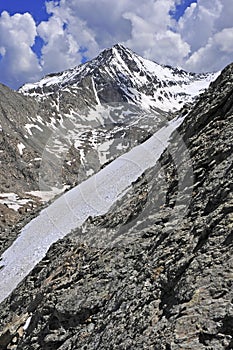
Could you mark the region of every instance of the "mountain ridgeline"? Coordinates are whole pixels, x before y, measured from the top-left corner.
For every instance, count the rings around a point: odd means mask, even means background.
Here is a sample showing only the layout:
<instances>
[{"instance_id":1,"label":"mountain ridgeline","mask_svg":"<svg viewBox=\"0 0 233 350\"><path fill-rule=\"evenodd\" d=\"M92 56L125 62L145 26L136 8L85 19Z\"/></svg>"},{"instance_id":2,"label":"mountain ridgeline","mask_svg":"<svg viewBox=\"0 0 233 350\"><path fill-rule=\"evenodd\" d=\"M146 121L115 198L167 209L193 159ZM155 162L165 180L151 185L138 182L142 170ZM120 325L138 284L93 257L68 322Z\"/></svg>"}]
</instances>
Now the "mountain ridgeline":
<instances>
[{"instance_id":1,"label":"mountain ridgeline","mask_svg":"<svg viewBox=\"0 0 233 350\"><path fill-rule=\"evenodd\" d=\"M232 157L233 134L232 130L233 112L233 63L218 74L192 74L143 59L119 44L104 51L95 60L70 70L45 77L38 83L25 85L16 93L1 85L0 103L3 153L2 190L5 194L12 192L18 195L19 209L11 209L5 201L1 251L11 244L23 225L36 215L42 204L34 192L41 188L49 192L55 187L72 187L93 174L117 157L145 140L174 117L184 117L183 122L172 135L169 145L155 166L148 168L130 187L105 215L90 217L85 223L51 246L46 255L0 306L0 348L21 350L38 349L49 350L92 349L221 350L233 350L233 233ZM22 210L33 203L27 212ZM43 206L49 205L45 200Z\"/></svg>"}]
</instances>

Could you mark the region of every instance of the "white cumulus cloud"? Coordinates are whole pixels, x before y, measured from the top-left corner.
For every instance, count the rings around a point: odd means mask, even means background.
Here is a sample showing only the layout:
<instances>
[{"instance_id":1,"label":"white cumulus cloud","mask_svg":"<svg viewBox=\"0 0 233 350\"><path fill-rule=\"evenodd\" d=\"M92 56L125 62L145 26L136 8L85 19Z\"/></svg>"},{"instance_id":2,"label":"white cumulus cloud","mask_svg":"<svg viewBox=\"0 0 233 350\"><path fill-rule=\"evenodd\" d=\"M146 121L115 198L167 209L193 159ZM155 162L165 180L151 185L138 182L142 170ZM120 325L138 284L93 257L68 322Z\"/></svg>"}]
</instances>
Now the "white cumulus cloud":
<instances>
[{"instance_id":1,"label":"white cumulus cloud","mask_svg":"<svg viewBox=\"0 0 233 350\"><path fill-rule=\"evenodd\" d=\"M191 56L187 61L185 65L188 70L203 71L203 72L210 71L216 71L226 66L229 62L233 60L233 27L231 28L226 28L210 37L206 45L195 52Z\"/></svg>"},{"instance_id":2,"label":"white cumulus cloud","mask_svg":"<svg viewBox=\"0 0 233 350\"><path fill-rule=\"evenodd\" d=\"M185 41L190 45L191 49L190 56L183 63L183 67L188 70L199 72L212 71L220 70L233 61L232 34L233 22L232 24L233 12L232 0L198 0L196 5L194 2L189 8L187 8L183 16L179 21L177 30Z\"/></svg>"},{"instance_id":3,"label":"white cumulus cloud","mask_svg":"<svg viewBox=\"0 0 233 350\"><path fill-rule=\"evenodd\" d=\"M10 16L5 10L0 17L0 55L1 53L0 65L1 81L10 86L15 85L20 85L25 82L25 77L30 81L37 79L41 73L41 69L37 57L31 49L34 43L35 38L37 34L36 29L36 25L33 18L29 13L21 14L17 14Z\"/></svg>"},{"instance_id":4,"label":"white cumulus cloud","mask_svg":"<svg viewBox=\"0 0 233 350\"><path fill-rule=\"evenodd\" d=\"M68 31L63 28L64 24L60 18L53 16L46 22L42 22L38 27L38 33L45 43L42 49L42 58L41 63L43 67L43 71L47 73L53 71L58 71L64 69L69 68L76 64L80 62L81 57L79 53L79 45L73 37Z\"/></svg>"}]
</instances>

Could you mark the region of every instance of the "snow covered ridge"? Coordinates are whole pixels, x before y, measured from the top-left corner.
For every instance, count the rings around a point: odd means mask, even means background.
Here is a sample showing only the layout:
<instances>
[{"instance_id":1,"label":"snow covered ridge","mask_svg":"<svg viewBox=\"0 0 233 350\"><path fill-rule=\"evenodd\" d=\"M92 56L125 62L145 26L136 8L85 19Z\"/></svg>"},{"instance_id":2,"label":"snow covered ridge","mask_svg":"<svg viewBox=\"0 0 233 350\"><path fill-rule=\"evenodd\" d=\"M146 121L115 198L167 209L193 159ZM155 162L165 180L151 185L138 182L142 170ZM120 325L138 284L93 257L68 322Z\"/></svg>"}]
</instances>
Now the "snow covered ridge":
<instances>
[{"instance_id":1,"label":"snow covered ridge","mask_svg":"<svg viewBox=\"0 0 233 350\"><path fill-rule=\"evenodd\" d=\"M158 131L150 138L142 144L135 147L127 153L119 157L96 174L61 196L45 209L41 211L40 215L27 224L22 230L20 235L6 251L2 255L0 274L0 303L11 293L22 280L45 255L51 244L62 238L72 230L78 227L90 216L95 216L102 215L107 212L114 203L130 188L131 184L139 178L144 172L147 169L154 166L162 153L169 144L170 135L182 122L182 117L172 121ZM98 236L96 240L98 243Z\"/></svg>"},{"instance_id":2,"label":"snow covered ridge","mask_svg":"<svg viewBox=\"0 0 233 350\"><path fill-rule=\"evenodd\" d=\"M115 84L116 88L128 103L132 103L148 110L162 109L164 111L172 111L179 110L185 103L189 103L209 86L210 82L216 79L220 72L216 73L196 74L186 72L180 69L160 65L156 63L143 58L121 45L117 44L113 48L104 50L99 56L87 63L60 73L48 75L36 83L24 85L19 91L24 94L34 96L40 99L57 92L67 92L79 94L79 90L84 88L83 81L91 76L91 84L86 88L93 90L97 106L106 98L106 92L110 85Z\"/></svg>"}]
</instances>

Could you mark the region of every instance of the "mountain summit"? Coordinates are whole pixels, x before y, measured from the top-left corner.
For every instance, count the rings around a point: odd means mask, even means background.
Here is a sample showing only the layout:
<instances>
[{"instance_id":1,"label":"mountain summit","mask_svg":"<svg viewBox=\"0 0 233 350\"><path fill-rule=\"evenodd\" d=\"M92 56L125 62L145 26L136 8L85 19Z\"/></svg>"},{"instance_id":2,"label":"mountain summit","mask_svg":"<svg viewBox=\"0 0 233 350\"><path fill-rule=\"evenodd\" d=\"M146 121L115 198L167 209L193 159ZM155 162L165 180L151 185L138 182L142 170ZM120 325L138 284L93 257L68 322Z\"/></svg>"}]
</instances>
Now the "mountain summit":
<instances>
[{"instance_id":1,"label":"mountain summit","mask_svg":"<svg viewBox=\"0 0 233 350\"><path fill-rule=\"evenodd\" d=\"M125 102L139 106L147 110L152 110L174 111L181 108L186 103L192 101L194 97L207 88L211 80L215 78L217 74L199 74L189 73L179 69L161 65L143 58L121 45L117 44L111 48L104 50L101 54L91 61L79 66L60 73L48 75L37 83L24 85L19 91L25 94L42 98L56 91L65 91L71 94L77 94L77 89L84 88L90 88L90 94L89 99L85 95L83 103L89 105L104 103Z\"/></svg>"}]
</instances>

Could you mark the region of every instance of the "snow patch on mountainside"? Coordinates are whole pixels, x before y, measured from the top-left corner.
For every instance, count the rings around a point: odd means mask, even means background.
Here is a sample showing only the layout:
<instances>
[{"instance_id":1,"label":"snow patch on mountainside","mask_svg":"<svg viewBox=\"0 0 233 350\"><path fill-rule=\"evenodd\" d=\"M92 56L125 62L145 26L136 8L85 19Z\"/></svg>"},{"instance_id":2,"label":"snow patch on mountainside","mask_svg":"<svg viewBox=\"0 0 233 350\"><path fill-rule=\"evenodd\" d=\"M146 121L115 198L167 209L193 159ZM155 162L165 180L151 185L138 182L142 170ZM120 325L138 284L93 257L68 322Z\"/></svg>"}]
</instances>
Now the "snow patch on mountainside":
<instances>
[{"instance_id":1,"label":"snow patch on mountainside","mask_svg":"<svg viewBox=\"0 0 233 350\"><path fill-rule=\"evenodd\" d=\"M43 203L47 202L52 199L56 196L62 193L67 189L70 187L68 186L64 186L64 187L59 189L59 188L54 187L49 191L43 191L39 190L35 191L26 192L26 194L36 197L40 198Z\"/></svg>"},{"instance_id":2,"label":"snow patch on mountainside","mask_svg":"<svg viewBox=\"0 0 233 350\"><path fill-rule=\"evenodd\" d=\"M9 208L14 210L17 211L23 206L27 203L30 202L30 199L25 199L19 198L19 196L17 194L13 193L0 193L0 204L3 204Z\"/></svg>"}]
</instances>

